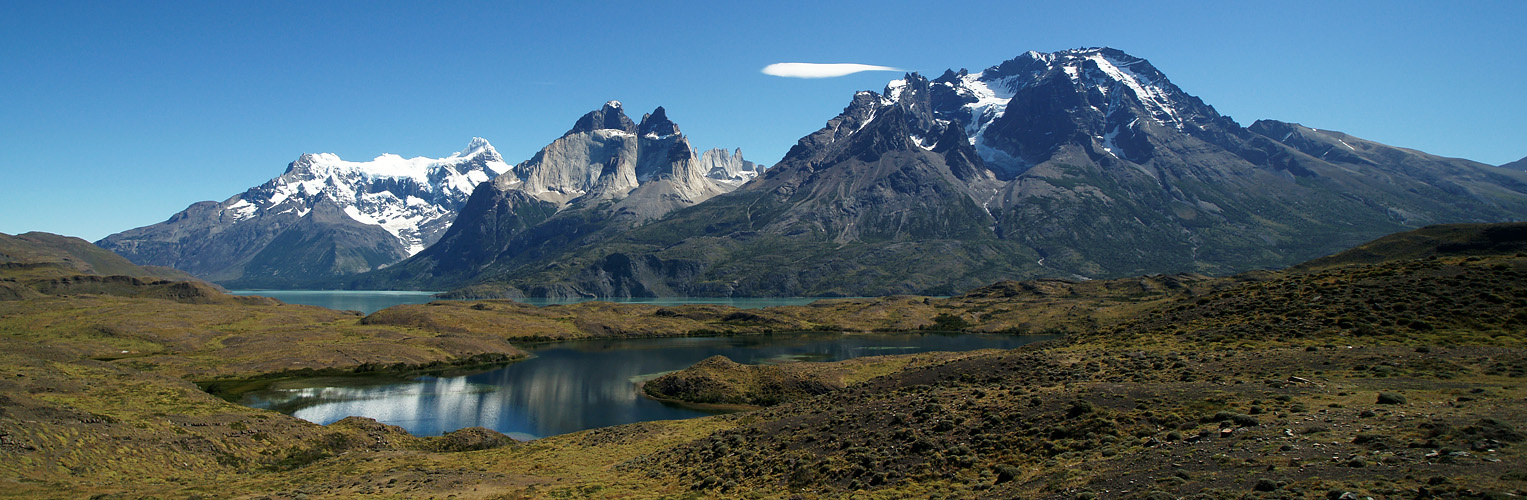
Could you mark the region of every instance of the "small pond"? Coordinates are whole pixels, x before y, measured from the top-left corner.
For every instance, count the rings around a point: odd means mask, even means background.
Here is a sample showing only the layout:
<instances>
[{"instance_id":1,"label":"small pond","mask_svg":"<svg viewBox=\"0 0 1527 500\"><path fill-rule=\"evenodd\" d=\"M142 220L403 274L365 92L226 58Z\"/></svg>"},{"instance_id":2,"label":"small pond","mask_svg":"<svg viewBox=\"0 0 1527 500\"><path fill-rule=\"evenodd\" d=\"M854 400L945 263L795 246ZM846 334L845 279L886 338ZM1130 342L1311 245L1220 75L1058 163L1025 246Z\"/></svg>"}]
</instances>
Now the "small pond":
<instances>
[{"instance_id":1,"label":"small pond","mask_svg":"<svg viewBox=\"0 0 1527 500\"><path fill-rule=\"evenodd\" d=\"M930 333L879 334L803 333L723 337L573 341L530 346L533 358L489 371L469 375L443 377L425 376L410 380L364 377L282 381L260 391L245 394L241 403L252 407L273 409L323 425L351 416L362 416L402 427L417 435L437 435L465 427L482 426L524 440L594 428L645 421L691 418L713 413L651 400L639 395L635 383L658 374L681 369L717 353L746 364L798 361L831 361L867 356L938 351L963 351L992 348L1012 348L1053 337Z\"/></svg>"}]
</instances>

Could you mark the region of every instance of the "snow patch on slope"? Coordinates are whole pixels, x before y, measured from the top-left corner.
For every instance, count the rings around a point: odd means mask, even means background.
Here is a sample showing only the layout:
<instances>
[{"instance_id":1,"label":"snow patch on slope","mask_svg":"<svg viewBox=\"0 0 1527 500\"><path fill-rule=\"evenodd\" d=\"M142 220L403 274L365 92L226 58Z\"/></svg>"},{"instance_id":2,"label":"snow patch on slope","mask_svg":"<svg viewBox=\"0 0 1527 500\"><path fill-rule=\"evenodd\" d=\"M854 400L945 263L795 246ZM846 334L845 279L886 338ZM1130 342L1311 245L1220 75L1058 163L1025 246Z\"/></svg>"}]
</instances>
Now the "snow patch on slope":
<instances>
[{"instance_id":1,"label":"snow patch on slope","mask_svg":"<svg viewBox=\"0 0 1527 500\"><path fill-rule=\"evenodd\" d=\"M1118 64L1098 51L1080 52L1076 65L1082 60L1093 62L1104 75L1132 90L1137 99L1153 114L1153 119L1161 123L1173 125L1180 130L1183 126L1183 121L1179 118L1171 100L1169 91L1143 75L1130 70L1128 64ZM1081 70L1069 63L1066 67L1068 73Z\"/></svg>"},{"instance_id":2,"label":"snow patch on slope","mask_svg":"<svg viewBox=\"0 0 1527 500\"><path fill-rule=\"evenodd\" d=\"M964 106L967 111L971 113L972 120L968 123L966 132L974 144L978 143L986 128L994 121L1004 115L1008 103L1014 95L1014 91L1008 89L1009 85L1000 85L996 90L981 80L982 73L977 73L962 77L963 88L978 100Z\"/></svg>"}]
</instances>

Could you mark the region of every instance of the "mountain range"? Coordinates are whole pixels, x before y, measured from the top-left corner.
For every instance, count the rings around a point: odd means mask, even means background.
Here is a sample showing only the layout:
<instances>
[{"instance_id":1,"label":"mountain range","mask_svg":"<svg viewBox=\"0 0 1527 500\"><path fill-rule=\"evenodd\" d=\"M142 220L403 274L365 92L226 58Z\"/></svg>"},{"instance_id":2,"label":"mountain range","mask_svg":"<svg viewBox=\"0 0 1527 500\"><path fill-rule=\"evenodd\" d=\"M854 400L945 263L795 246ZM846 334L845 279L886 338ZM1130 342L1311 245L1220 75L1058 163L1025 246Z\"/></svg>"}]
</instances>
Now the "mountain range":
<instances>
[{"instance_id":1,"label":"mountain range","mask_svg":"<svg viewBox=\"0 0 1527 500\"><path fill-rule=\"evenodd\" d=\"M394 266L360 276L346 284L353 288L451 288L495 269L509 268L550 258L647 224L677 209L692 206L744 185L762 168L722 149L698 154L661 106L635 123L627 117L618 101L610 101L598 110L585 114L570 130L509 173L481 186L465 204L457 221L438 242L416 256Z\"/></svg>"},{"instance_id":2,"label":"mountain range","mask_svg":"<svg viewBox=\"0 0 1527 500\"><path fill-rule=\"evenodd\" d=\"M977 72L947 70L934 79L910 72L878 92L858 91L840 114L798 141L780 162L766 170L726 150L696 151L661 107L633 122L615 100L590 113L530 159L509 168L484 141L444 160L393 160L443 173L419 176L370 166L346 178L333 155L303 156L282 177L221 203L202 202L160 224L113 235L99 243L140 263L176 266L232 287L248 286L450 290L455 297L844 296L908 293L943 295L1001 280L1043 277L1108 278L1155 273L1228 274L1251 269L1284 267L1406 229L1437 223L1506 221L1527 219L1527 171L1432 155L1288 122L1261 119L1245 127L1177 86L1147 61L1108 47L1028 53ZM366 203L375 198L403 203Z\"/></svg>"},{"instance_id":3,"label":"mountain range","mask_svg":"<svg viewBox=\"0 0 1527 500\"><path fill-rule=\"evenodd\" d=\"M759 167L742 159L740 151L692 151L659 107L643 138L636 139L637 126L619 112L620 104L612 100L602 110L587 114L569 134L581 131L587 142L550 150L558 170L533 168L543 162L539 158L511 167L485 139L474 138L464 150L441 159L405 158L388 154L366 162L348 162L332 154L303 154L280 176L221 202L197 202L164 222L111 235L96 243L139 264L173 267L234 288L283 288L309 286L336 278L382 268L419 253L441 239L478 187L493 180L559 208L592 190L589 199L614 199L634 189L637 184L657 179L662 185L673 185L671 172L659 172L662 158L635 158L635 143L658 141L693 159L686 168L678 199L666 199L667 190L656 186L642 190L653 202L651 207L634 199L622 206L623 216L644 219L736 187L754 176ZM594 139L590 135L603 128L606 113L619 130ZM565 165L581 161L578 173ZM616 169L608 176L599 175L607 167ZM640 160L644 166L639 172L631 168Z\"/></svg>"},{"instance_id":4,"label":"mountain range","mask_svg":"<svg viewBox=\"0 0 1527 500\"><path fill-rule=\"evenodd\" d=\"M1527 174L1471 161L1440 157L1291 123L1262 119L1245 127L1177 87L1147 61L1112 48L1028 53L976 73L949 70L933 80L912 72L877 92L858 92L841 114L804 138L758 179L733 191L630 231L599 240L474 263L476 276L453 296L741 296L945 294L1003 279L1042 277L1107 278L1163 272L1232 273L1249 269L1284 267L1407 228L1436 223L1520 220L1527 216ZM455 230L475 219L464 214Z\"/></svg>"}]
</instances>

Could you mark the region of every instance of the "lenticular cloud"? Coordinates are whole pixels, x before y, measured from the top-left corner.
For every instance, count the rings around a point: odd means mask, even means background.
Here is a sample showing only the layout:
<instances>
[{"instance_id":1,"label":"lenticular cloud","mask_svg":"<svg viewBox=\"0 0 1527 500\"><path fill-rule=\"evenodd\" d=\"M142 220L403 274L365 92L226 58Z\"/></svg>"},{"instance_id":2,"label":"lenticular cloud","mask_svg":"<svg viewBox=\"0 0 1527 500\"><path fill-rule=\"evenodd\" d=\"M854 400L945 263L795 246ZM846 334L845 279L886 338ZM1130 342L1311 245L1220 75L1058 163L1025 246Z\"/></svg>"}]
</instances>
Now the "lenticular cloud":
<instances>
[{"instance_id":1,"label":"lenticular cloud","mask_svg":"<svg viewBox=\"0 0 1527 500\"><path fill-rule=\"evenodd\" d=\"M810 63L775 63L762 68L762 73L774 76L797 78L823 78L838 77L865 71L903 71L893 67L848 63L834 63L830 64Z\"/></svg>"}]
</instances>

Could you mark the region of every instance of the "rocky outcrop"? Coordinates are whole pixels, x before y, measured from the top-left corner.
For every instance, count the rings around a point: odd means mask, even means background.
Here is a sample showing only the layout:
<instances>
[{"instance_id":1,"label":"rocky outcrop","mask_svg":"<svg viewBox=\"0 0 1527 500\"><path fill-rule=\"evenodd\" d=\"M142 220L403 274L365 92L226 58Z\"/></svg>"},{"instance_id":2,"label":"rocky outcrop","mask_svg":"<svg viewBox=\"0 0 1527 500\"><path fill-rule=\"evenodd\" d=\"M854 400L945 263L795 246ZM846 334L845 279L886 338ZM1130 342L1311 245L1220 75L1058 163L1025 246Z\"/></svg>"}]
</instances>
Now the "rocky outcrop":
<instances>
[{"instance_id":1,"label":"rocky outcrop","mask_svg":"<svg viewBox=\"0 0 1527 500\"><path fill-rule=\"evenodd\" d=\"M726 183L733 183L740 185L756 177L764 170L763 166L750 161L744 160L740 149L730 153L723 149L712 149L699 154L701 169L705 171L707 177Z\"/></svg>"},{"instance_id":2,"label":"rocky outcrop","mask_svg":"<svg viewBox=\"0 0 1527 500\"><path fill-rule=\"evenodd\" d=\"M644 383L641 388L647 396L662 400L704 405L726 405L767 406L826 393L843 387L839 376L815 377L803 370L791 369L792 365L742 365L718 354L680 371L666 374Z\"/></svg>"}]
</instances>

